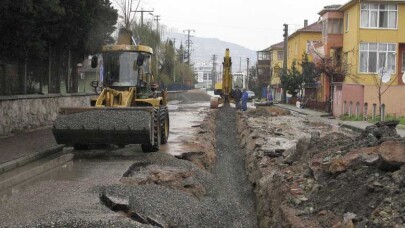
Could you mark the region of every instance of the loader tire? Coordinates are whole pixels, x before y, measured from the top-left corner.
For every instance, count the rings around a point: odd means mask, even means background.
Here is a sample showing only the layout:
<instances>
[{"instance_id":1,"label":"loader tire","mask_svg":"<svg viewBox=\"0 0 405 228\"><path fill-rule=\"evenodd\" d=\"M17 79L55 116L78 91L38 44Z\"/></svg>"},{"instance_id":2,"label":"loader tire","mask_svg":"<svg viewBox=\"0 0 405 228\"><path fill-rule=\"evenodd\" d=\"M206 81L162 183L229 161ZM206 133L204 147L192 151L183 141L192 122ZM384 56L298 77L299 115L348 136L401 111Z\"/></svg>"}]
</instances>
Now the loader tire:
<instances>
[{"instance_id":1,"label":"loader tire","mask_svg":"<svg viewBox=\"0 0 405 228\"><path fill-rule=\"evenodd\" d=\"M169 130L170 122L168 108L165 106L160 108L160 121L161 127L160 125L161 135L161 144L166 144L168 140L169 134Z\"/></svg>"},{"instance_id":2,"label":"loader tire","mask_svg":"<svg viewBox=\"0 0 405 228\"><path fill-rule=\"evenodd\" d=\"M161 142L160 122L159 114L161 109L155 108L153 112L153 117L154 125L152 130L153 130L154 143L152 144L150 143L141 145L142 149L142 151L146 153L151 152L155 152L159 151Z\"/></svg>"}]
</instances>

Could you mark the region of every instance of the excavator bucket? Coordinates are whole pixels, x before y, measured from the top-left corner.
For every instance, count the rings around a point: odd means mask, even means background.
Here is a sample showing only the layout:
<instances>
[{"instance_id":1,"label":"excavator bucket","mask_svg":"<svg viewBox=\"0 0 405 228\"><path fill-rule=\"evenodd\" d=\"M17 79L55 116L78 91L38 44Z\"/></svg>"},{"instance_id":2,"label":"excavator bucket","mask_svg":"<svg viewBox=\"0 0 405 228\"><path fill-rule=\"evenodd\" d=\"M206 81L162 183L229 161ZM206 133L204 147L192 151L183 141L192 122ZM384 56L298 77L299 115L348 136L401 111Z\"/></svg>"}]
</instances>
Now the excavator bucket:
<instances>
[{"instance_id":1,"label":"excavator bucket","mask_svg":"<svg viewBox=\"0 0 405 228\"><path fill-rule=\"evenodd\" d=\"M153 136L154 132L153 124L154 122L153 107L103 108L87 107L89 108L65 108L61 109L61 113L56 120L53 127L53 133L58 144L74 145L109 144L123 145L132 144L153 144L154 138Z\"/></svg>"}]
</instances>

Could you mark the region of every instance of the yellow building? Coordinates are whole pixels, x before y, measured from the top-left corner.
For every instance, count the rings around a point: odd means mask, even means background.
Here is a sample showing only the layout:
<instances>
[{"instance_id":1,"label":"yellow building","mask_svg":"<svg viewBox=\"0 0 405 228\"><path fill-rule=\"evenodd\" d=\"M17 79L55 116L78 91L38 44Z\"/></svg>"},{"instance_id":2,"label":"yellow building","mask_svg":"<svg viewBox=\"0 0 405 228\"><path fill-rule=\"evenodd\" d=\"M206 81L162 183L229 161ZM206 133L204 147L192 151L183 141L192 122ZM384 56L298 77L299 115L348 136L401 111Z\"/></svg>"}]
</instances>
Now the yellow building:
<instances>
[{"instance_id":1,"label":"yellow building","mask_svg":"<svg viewBox=\"0 0 405 228\"><path fill-rule=\"evenodd\" d=\"M302 73L302 68L300 65L303 59L303 55L308 53L308 47L313 43L320 43L322 39L322 24L318 22L313 23L309 25L307 19L304 22L304 27L296 31L289 36L288 35L287 50L287 68L290 69L294 61L296 62L296 69ZM316 85L314 84L307 87L305 87L303 95L308 96L313 96L316 92Z\"/></svg>"},{"instance_id":2,"label":"yellow building","mask_svg":"<svg viewBox=\"0 0 405 228\"><path fill-rule=\"evenodd\" d=\"M308 44L312 42L318 42L322 40L322 24L317 22L307 26L307 20L305 20L304 27L298 30L293 33L288 37L287 60L287 68L289 69L294 61L297 61L297 67L300 72L301 68L298 64L302 59L303 54L308 52Z\"/></svg>"},{"instance_id":3,"label":"yellow building","mask_svg":"<svg viewBox=\"0 0 405 228\"><path fill-rule=\"evenodd\" d=\"M284 43L280 42L269 47L270 57L270 84L272 96L274 100L279 101L281 100L280 70L281 70L283 66L284 52Z\"/></svg>"},{"instance_id":4,"label":"yellow building","mask_svg":"<svg viewBox=\"0 0 405 228\"><path fill-rule=\"evenodd\" d=\"M369 115L379 104L378 99L379 95L378 88L381 83L382 91L387 90L382 96L382 103L386 108L386 114L405 116L405 79L404 75L405 67L405 0L382 0L378 1L370 0L366 1L360 0L353 0L337 8L343 18L343 40L341 50L342 58L347 64L348 70L346 76L342 82L336 82L332 81L332 87L333 115L338 116L345 114L365 114ZM327 10L321 12L323 17L327 14ZM331 21L328 19L323 19L324 24Z\"/></svg>"}]
</instances>

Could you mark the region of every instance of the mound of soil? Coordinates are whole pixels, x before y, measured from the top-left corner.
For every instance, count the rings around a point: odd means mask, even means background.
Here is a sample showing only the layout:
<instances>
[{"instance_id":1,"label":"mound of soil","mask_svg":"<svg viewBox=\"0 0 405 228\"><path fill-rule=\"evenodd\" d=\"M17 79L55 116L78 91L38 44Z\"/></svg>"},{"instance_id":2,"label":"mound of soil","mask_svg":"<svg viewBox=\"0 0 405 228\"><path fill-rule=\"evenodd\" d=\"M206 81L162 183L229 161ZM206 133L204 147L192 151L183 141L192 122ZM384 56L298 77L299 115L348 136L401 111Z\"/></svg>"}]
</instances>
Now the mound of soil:
<instances>
[{"instance_id":1,"label":"mound of soil","mask_svg":"<svg viewBox=\"0 0 405 228\"><path fill-rule=\"evenodd\" d=\"M305 128L300 129L296 127L307 123L306 127L315 126L306 119L298 117L293 121L282 116L269 116L267 111L260 110L246 114L250 117L239 116L238 126L242 136L241 142L247 153L246 164L249 174L249 179L255 187L257 203L257 211L261 227L405 227L405 139L396 134L395 127L397 123L391 122L381 122L368 128L358 136L353 136L337 132L332 132L326 128L321 128L317 131L308 132ZM288 143L294 143L293 147L283 150L277 149ZM258 123L270 123L265 132ZM276 144L269 144L275 136L279 138ZM304 136L299 139L292 139L300 135ZM271 133L271 137L260 132ZM278 127L278 131L270 130Z\"/></svg>"},{"instance_id":2,"label":"mound of soil","mask_svg":"<svg viewBox=\"0 0 405 228\"><path fill-rule=\"evenodd\" d=\"M270 107L264 106L259 106L254 109L248 111L248 116L251 117L267 117L272 116L289 115L290 113L290 112L284 109L279 108L274 106L268 106Z\"/></svg>"}]
</instances>

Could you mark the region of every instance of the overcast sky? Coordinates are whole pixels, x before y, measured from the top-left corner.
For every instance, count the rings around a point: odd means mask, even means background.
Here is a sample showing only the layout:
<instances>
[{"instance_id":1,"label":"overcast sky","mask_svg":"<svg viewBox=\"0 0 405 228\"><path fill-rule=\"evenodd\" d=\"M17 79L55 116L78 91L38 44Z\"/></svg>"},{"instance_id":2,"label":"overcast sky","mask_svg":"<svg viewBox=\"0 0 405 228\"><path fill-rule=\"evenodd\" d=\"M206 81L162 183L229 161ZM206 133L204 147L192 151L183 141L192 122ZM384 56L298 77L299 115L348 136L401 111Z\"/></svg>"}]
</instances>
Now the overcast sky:
<instances>
[{"instance_id":1,"label":"overcast sky","mask_svg":"<svg viewBox=\"0 0 405 228\"><path fill-rule=\"evenodd\" d=\"M238 44L253 50L261 50L271 45L282 41L283 25L285 23L289 24L290 33L303 26L304 20L308 19L310 24L318 20L319 17L318 12L322 10L324 6L334 4L344 4L349 0L244 0L246 1L238 0L141 0L139 8L146 10L154 9L154 14L162 16L160 22L169 27L176 28L180 32L186 29L195 29L194 36L216 38L226 41ZM153 17L147 14L144 14L145 19ZM139 12L137 16L139 19Z\"/></svg>"}]
</instances>

